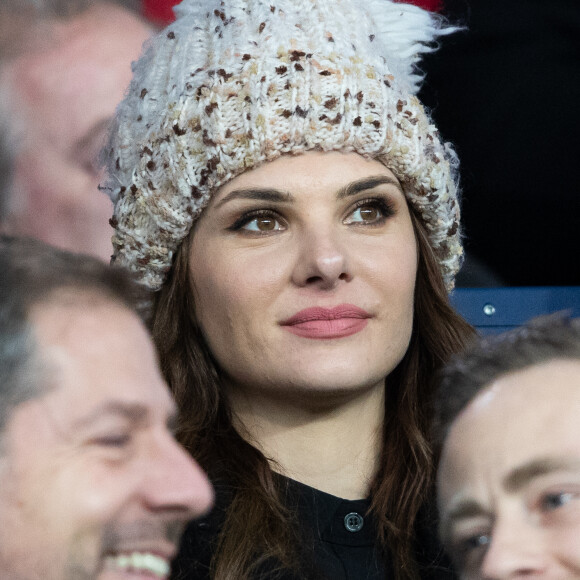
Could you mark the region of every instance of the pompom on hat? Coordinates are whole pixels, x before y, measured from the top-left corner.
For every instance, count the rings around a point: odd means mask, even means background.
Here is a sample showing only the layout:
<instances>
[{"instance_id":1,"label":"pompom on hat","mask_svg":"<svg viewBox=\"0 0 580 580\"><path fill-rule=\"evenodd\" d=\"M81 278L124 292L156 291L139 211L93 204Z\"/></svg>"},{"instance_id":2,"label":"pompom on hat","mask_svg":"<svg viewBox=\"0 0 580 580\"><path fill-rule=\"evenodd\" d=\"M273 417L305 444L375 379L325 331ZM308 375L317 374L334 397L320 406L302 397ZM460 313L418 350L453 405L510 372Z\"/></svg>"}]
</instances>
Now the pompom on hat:
<instances>
[{"instance_id":1,"label":"pompom on hat","mask_svg":"<svg viewBox=\"0 0 580 580\"><path fill-rule=\"evenodd\" d=\"M439 140L438 134L415 95L421 80L416 68L420 54L432 50L435 38L454 29L443 27L440 18L417 7L384 0L186 0L175 8L177 20L153 39L140 60L134 66L134 76L127 95L117 112L106 153L109 177L105 185L115 204L113 227L114 260L128 267L149 290L160 290L171 267L174 254L216 189L240 173L284 154L298 154L308 150L349 151L380 160L398 177L408 201L424 224L449 291L462 260L457 189L453 174L457 162L453 151Z\"/></svg>"}]
</instances>

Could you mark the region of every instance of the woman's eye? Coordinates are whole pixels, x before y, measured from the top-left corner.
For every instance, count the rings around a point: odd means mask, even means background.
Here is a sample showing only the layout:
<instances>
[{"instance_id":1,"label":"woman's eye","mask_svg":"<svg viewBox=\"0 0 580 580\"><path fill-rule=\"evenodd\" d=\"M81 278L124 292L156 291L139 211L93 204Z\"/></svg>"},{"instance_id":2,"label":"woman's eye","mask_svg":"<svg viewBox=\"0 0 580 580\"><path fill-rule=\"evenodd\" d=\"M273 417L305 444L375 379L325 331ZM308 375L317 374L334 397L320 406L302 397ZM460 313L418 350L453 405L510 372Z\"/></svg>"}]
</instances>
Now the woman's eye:
<instances>
[{"instance_id":1,"label":"woman's eye","mask_svg":"<svg viewBox=\"0 0 580 580\"><path fill-rule=\"evenodd\" d=\"M255 212L246 213L237 219L228 229L235 232L240 231L256 234L268 234L286 229L286 224L280 216L270 211L263 211Z\"/></svg>"},{"instance_id":2,"label":"woman's eye","mask_svg":"<svg viewBox=\"0 0 580 580\"><path fill-rule=\"evenodd\" d=\"M357 224L366 224L373 225L382 223L385 219L394 213L388 204L383 200L374 200L359 204L357 208L351 213L347 217L345 221L346 225Z\"/></svg>"},{"instance_id":3,"label":"woman's eye","mask_svg":"<svg viewBox=\"0 0 580 580\"><path fill-rule=\"evenodd\" d=\"M262 217L257 217L246 223L242 228L249 231L265 233L268 232L277 231L283 229L280 223L274 218L270 216L260 216Z\"/></svg>"},{"instance_id":4,"label":"woman's eye","mask_svg":"<svg viewBox=\"0 0 580 580\"><path fill-rule=\"evenodd\" d=\"M571 501L574 497L574 493L566 493L562 492L560 493L553 493L547 494L542 498L541 503L542 509L549 511L557 509L565 505Z\"/></svg>"},{"instance_id":5,"label":"woman's eye","mask_svg":"<svg viewBox=\"0 0 580 580\"><path fill-rule=\"evenodd\" d=\"M369 206L364 206L355 211L353 215L353 220L356 221L368 221L366 222L374 221L380 218L382 215L379 209L375 207Z\"/></svg>"}]
</instances>

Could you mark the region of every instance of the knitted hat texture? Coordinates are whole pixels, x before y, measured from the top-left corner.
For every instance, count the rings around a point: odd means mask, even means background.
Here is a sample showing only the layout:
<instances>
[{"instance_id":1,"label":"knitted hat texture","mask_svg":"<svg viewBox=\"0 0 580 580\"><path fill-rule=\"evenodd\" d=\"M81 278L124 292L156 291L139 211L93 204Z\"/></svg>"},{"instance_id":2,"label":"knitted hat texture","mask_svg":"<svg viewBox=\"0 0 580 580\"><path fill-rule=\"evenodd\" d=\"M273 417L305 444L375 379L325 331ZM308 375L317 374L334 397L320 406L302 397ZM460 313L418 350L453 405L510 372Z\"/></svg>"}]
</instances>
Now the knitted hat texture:
<instances>
[{"instance_id":1,"label":"knitted hat texture","mask_svg":"<svg viewBox=\"0 0 580 580\"><path fill-rule=\"evenodd\" d=\"M407 199L423 221L449 291L462 259L456 184L453 177L456 160L453 151L439 140L438 133L415 95L421 80L416 68L420 54L432 50L432 41L445 32L438 17L414 6L382 0L186 0L175 9L177 20L153 39L140 60L134 65L134 76L126 97L119 107L106 151L109 177L105 185L114 202L114 259L131 269L148 288L158 291L171 267L173 255L216 189L242 172L285 154L296 154L311 150L355 152L381 161L399 178Z\"/></svg>"}]
</instances>

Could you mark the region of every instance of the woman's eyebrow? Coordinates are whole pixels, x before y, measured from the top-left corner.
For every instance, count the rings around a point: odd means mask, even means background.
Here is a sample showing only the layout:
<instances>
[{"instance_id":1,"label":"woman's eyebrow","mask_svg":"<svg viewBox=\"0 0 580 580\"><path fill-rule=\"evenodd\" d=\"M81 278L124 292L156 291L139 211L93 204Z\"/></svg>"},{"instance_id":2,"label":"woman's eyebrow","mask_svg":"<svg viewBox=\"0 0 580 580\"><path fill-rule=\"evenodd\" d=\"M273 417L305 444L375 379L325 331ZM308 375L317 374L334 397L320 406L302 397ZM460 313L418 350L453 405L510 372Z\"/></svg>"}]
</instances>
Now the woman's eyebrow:
<instances>
[{"instance_id":1,"label":"woman's eyebrow","mask_svg":"<svg viewBox=\"0 0 580 580\"><path fill-rule=\"evenodd\" d=\"M235 199L247 199L274 202L290 202L294 199L291 193L273 188L253 188L237 189L230 192L222 199L217 202L215 206L217 208ZM403 194L400 184L396 179L388 176L380 175L379 176L367 177L350 183L339 190L336 195L338 199L354 195L362 191L368 190L384 184L393 185Z\"/></svg>"},{"instance_id":2,"label":"woman's eyebrow","mask_svg":"<svg viewBox=\"0 0 580 580\"><path fill-rule=\"evenodd\" d=\"M400 183L395 178L384 175L377 176L373 176L361 179L353 182L344 187L339 190L337 196L339 199L357 194L362 191L368 190L384 184L393 185L403 194L403 193Z\"/></svg>"},{"instance_id":3,"label":"woman's eyebrow","mask_svg":"<svg viewBox=\"0 0 580 580\"><path fill-rule=\"evenodd\" d=\"M246 189L240 189L234 190L229 193L214 206L217 208L234 199L247 199L274 202L290 202L293 200L293 196L288 192L279 190L272 188L250 188Z\"/></svg>"}]
</instances>

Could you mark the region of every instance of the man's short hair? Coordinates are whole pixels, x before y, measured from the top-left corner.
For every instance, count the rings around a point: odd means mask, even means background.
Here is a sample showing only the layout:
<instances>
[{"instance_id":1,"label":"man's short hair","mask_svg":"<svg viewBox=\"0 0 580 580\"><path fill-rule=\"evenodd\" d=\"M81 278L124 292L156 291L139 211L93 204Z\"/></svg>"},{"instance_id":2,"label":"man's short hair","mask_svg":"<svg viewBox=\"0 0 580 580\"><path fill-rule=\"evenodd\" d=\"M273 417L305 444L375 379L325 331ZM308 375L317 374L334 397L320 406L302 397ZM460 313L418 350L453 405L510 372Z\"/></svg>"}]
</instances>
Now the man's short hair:
<instances>
[{"instance_id":1,"label":"man's short hair","mask_svg":"<svg viewBox=\"0 0 580 580\"><path fill-rule=\"evenodd\" d=\"M41 17L50 17L55 18L69 17L77 14L99 3L107 3L121 6L137 12L141 9L139 0L2 0L2 5L0 12L18 12Z\"/></svg>"},{"instance_id":2,"label":"man's short hair","mask_svg":"<svg viewBox=\"0 0 580 580\"><path fill-rule=\"evenodd\" d=\"M29 40L38 26L56 19L60 20L72 18L99 4L107 4L119 6L137 14L142 15L140 0L1 0L0 5L0 64L8 58L14 57L26 49Z\"/></svg>"},{"instance_id":3,"label":"man's short hair","mask_svg":"<svg viewBox=\"0 0 580 580\"><path fill-rule=\"evenodd\" d=\"M482 389L503 375L557 359L580 359L580 318L573 319L561 313L537 317L525 325L498 335L493 335L482 338L461 354L455 356L440 373L435 401L433 434L436 445L441 447L452 423L459 414Z\"/></svg>"},{"instance_id":4,"label":"man's short hair","mask_svg":"<svg viewBox=\"0 0 580 580\"><path fill-rule=\"evenodd\" d=\"M133 311L138 311L144 298L142 289L136 285L126 272L109 266L95 258L79 254L73 254L31 239L0 236L0 433L13 407L42 393L45 377L37 356L36 347L29 319L30 312L34 306L44 303L58 301L60 296L83 295L88 302L90 296L99 297L124 306Z\"/></svg>"}]
</instances>

